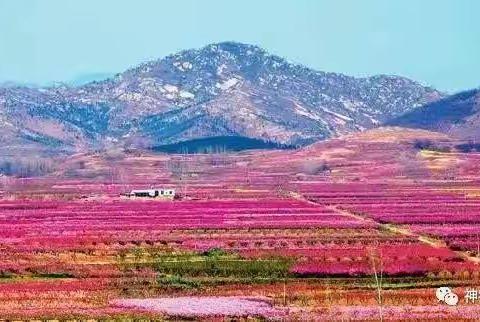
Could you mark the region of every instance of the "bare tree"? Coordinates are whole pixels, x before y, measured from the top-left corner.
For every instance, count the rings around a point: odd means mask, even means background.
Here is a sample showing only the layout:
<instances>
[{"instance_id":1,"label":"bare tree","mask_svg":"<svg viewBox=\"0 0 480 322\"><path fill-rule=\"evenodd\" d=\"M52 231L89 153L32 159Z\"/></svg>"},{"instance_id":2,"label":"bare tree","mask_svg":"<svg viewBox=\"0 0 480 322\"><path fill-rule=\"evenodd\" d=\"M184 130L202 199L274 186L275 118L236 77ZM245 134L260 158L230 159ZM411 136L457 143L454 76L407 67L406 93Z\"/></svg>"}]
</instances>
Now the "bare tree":
<instances>
[{"instance_id":1,"label":"bare tree","mask_svg":"<svg viewBox=\"0 0 480 322\"><path fill-rule=\"evenodd\" d=\"M250 185L251 181L250 174L250 166L248 162L246 163L244 168L245 172L244 176L245 182L248 185Z\"/></svg>"},{"instance_id":2,"label":"bare tree","mask_svg":"<svg viewBox=\"0 0 480 322\"><path fill-rule=\"evenodd\" d=\"M371 267L376 288L376 300L379 306L379 318L381 322L383 322L383 264L382 255L378 248L368 250L368 255Z\"/></svg>"},{"instance_id":3,"label":"bare tree","mask_svg":"<svg viewBox=\"0 0 480 322\"><path fill-rule=\"evenodd\" d=\"M4 195L5 196L9 195L10 191L11 183L12 179L6 175L0 174L0 191L2 191Z\"/></svg>"},{"instance_id":4,"label":"bare tree","mask_svg":"<svg viewBox=\"0 0 480 322\"><path fill-rule=\"evenodd\" d=\"M26 157L22 158L15 158L5 159L0 162L0 174L8 176L15 176L23 178L28 177L42 175L51 172L55 169L55 162L50 159L46 158L34 157Z\"/></svg>"},{"instance_id":5,"label":"bare tree","mask_svg":"<svg viewBox=\"0 0 480 322\"><path fill-rule=\"evenodd\" d=\"M479 260L480 258L480 236L477 232L476 237L477 249L477 253L476 256Z\"/></svg>"},{"instance_id":6,"label":"bare tree","mask_svg":"<svg viewBox=\"0 0 480 322\"><path fill-rule=\"evenodd\" d=\"M192 174L189 163L189 159L186 153L182 153L179 157L173 157L167 161L166 166L166 170L170 171L171 175L177 184L180 188L181 194L183 197L187 197L187 192L189 180Z\"/></svg>"}]
</instances>

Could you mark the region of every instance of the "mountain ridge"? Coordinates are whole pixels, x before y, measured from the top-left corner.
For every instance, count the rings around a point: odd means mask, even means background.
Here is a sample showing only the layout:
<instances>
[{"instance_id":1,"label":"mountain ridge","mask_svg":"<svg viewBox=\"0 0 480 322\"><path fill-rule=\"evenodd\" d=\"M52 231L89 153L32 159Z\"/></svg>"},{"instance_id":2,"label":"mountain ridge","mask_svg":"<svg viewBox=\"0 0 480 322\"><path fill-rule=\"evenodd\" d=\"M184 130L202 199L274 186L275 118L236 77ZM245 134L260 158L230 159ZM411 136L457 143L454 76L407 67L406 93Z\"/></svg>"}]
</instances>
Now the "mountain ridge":
<instances>
[{"instance_id":1,"label":"mountain ridge","mask_svg":"<svg viewBox=\"0 0 480 322\"><path fill-rule=\"evenodd\" d=\"M435 131L445 133L463 141L480 139L480 88L476 88L469 90L460 92L421 107L387 122L387 125L391 125Z\"/></svg>"},{"instance_id":2,"label":"mountain ridge","mask_svg":"<svg viewBox=\"0 0 480 322\"><path fill-rule=\"evenodd\" d=\"M219 136L240 136L278 144L303 145L319 140L371 128L424 104L444 97L443 93L403 77L380 75L364 78L358 78L336 73L317 71L301 65L292 63L257 46L233 42L222 42L195 49L186 50L133 67L106 80L96 81L78 87L62 86L43 88L9 87L0 88L0 120L5 126L0 134L13 136L12 143L20 145L38 143L40 148L55 149L59 147L67 151L79 151L111 145L130 147L157 146L195 139Z\"/></svg>"}]
</instances>

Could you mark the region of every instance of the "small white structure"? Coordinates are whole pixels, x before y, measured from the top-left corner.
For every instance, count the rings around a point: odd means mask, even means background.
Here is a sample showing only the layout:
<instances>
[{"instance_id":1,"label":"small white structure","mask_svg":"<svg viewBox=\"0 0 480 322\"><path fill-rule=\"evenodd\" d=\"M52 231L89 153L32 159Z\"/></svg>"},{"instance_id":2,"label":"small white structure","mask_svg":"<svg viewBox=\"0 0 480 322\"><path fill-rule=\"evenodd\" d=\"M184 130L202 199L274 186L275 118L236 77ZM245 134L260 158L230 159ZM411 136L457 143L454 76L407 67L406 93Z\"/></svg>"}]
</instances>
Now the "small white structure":
<instances>
[{"instance_id":1,"label":"small white structure","mask_svg":"<svg viewBox=\"0 0 480 322\"><path fill-rule=\"evenodd\" d=\"M132 197L140 197L159 198L166 198L171 199L175 198L175 190L173 189L163 189L151 188L153 189L133 190L129 193L127 193L127 196Z\"/></svg>"}]
</instances>

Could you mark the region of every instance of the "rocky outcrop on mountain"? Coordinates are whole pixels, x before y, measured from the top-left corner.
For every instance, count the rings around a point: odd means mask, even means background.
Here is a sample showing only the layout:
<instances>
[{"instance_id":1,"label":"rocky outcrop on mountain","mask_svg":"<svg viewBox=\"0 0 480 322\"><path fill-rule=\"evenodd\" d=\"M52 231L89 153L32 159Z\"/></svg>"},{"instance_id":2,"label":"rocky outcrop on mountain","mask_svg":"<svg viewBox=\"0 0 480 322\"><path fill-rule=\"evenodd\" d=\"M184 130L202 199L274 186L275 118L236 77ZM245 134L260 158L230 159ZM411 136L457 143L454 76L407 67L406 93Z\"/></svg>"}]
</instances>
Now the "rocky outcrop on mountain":
<instances>
[{"instance_id":1,"label":"rocky outcrop on mountain","mask_svg":"<svg viewBox=\"0 0 480 322\"><path fill-rule=\"evenodd\" d=\"M289 145L302 145L327 138L371 128L442 97L442 93L403 77L381 75L365 78L356 78L334 73L320 72L289 62L258 47L232 42L226 42L210 45L200 49L186 50L133 68L104 81L90 83L79 87L59 86L44 88L31 88L11 86L0 88L0 107L1 139L11 145L35 144L45 150L81 151L111 144L124 146L149 147L176 143L187 140L212 137L236 136Z\"/></svg>"}]
</instances>

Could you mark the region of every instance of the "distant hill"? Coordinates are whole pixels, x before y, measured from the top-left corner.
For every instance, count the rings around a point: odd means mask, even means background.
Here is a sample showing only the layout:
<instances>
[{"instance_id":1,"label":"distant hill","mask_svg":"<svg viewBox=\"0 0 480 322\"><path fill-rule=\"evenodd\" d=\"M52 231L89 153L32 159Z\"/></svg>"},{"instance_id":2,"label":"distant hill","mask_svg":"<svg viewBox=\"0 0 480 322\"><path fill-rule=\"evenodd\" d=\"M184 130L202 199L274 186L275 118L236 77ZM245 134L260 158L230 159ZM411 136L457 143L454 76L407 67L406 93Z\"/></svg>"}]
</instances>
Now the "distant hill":
<instances>
[{"instance_id":1,"label":"distant hill","mask_svg":"<svg viewBox=\"0 0 480 322\"><path fill-rule=\"evenodd\" d=\"M266 142L261 140L235 136L223 136L221 137L214 137L190 140L172 144L152 147L151 149L158 152L175 153L182 153L186 154L195 153L221 153L225 152L249 150L260 149L286 149L293 148L293 146L284 145L271 142Z\"/></svg>"},{"instance_id":2,"label":"distant hill","mask_svg":"<svg viewBox=\"0 0 480 322\"><path fill-rule=\"evenodd\" d=\"M232 42L224 42L182 52L140 65L106 80L92 82L82 86L72 87L66 85L44 88L12 86L0 87L0 137L4 148L34 147L48 153L85 151L111 145L142 148L149 148L203 138L230 136L243 137L275 144L304 145L315 141L372 128L425 104L443 97L442 93L403 77L381 75L365 78L355 78L340 74L317 71L287 61L256 46Z\"/></svg>"},{"instance_id":3,"label":"distant hill","mask_svg":"<svg viewBox=\"0 0 480 322\"><path fill-rule=\"evenodd\" d=\"M389 125L423 129L445 133L457 138L464 140L478 140L480 137L480 89L475 89L456 94L416 109L387 123Z\"/></svg>"}]
</instances>

